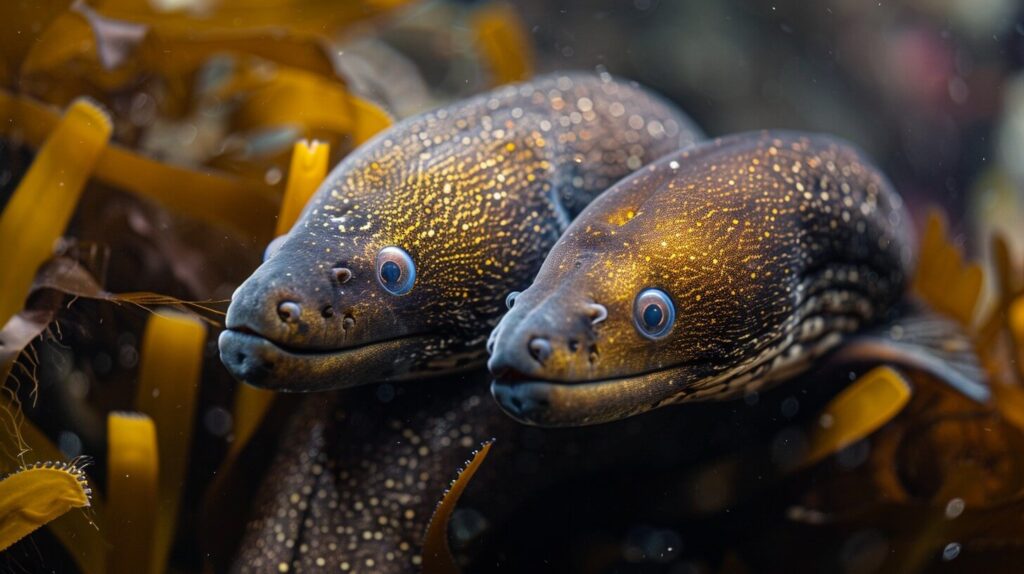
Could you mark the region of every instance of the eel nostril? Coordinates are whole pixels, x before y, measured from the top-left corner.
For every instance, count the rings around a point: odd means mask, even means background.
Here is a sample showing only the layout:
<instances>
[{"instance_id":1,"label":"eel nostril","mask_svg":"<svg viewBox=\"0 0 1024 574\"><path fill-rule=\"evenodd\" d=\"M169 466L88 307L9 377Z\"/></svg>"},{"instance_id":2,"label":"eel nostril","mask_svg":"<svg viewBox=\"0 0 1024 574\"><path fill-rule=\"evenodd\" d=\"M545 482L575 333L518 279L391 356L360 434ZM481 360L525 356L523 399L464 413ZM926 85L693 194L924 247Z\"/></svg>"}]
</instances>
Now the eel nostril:
<instances>
[{"instance_id":1,"label":"eel nostril","mask_svg":"<svg viewBox=\"0 0 1024 574\"><path fill-rule=\"evenodd\" d=\"M550 357L552 350L551 345L547 338L535 337L528 342L528 347L530 354L537 362L542 364Z\"/></svg>"},{"instance_id":2,"label":"eel nostril","mask_svg":"<svg viewBox=\"0 0 1024 574\"><path fill-rule=\"evenodd\" d=\"M346 314L343 319L342 324L342 329L347 330L353 327L355 323L354 317L350 314Z\"/></svg>"},{"instance_id":3,"label":"eel nostril","mask_svg":"<svg viewBox=\"0 0 1024 574\"><path fill-rule=\"evenodd\" d=\"M592 324L595 325L600 323L607 319L608 313L607 308L603 305L596 303L590 303L585 305Z\"/></svg>"},{"instance_id":4,"label":"eel nostril","mask_svg":"<svg viewBox=\"0 0 1024 574\"><path fill-rule=\"evenodd\" d=\"M331 305L327 305L321 309L321 316L324 318L330 318L334 316L334 310Z\"/></svg>"},{"instance_id":5,"label":"eel nostril","mask_svg":"<svg viewBox=\"0 0 1024 574\"><path fill-rule=\"evenodd\" d=\"M282 321L289 323L298 321L301 313L301 308L299 304L293 301L282 301L277 308L278 315Z\"/></svg>"},{"instance_id":6,"label":"eel nostril","mask_svg":"<svg viewBox=\"0 0 1024 574\"><path fill-rule=\"evenodd\" d=\"M338 282L340 284L344 284L350 280L352 276L352 273L350 269L346 267L336 267L331 270L334 277Z\"/></svg>"},{"instance_id":7,"label":"eel nostril","mask_svg":"<svg viewBox=\"0 0 1024 574\"><path fill-rule=\"evenodd\" d=\"M579 350L580 345L578 340L573 339L568 342L568 345L570 352L575 353Z\"/></svg>"}]
</instances>

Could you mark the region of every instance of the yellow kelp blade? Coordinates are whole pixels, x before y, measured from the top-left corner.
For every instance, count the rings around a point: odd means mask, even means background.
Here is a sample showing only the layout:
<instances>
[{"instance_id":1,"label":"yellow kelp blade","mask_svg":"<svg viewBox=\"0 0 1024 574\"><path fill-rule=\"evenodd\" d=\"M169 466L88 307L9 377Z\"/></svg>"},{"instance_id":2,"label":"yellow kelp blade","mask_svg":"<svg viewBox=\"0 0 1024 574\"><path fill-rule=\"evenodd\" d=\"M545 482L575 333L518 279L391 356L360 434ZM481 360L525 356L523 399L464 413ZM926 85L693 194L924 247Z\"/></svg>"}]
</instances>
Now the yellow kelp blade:
<instances>
[{"instance_id":1,"label":"yellow kelp blade","mask_svg":"<svg viewBox=\"0 0 1024 574\"><path fill-rule=\"evenodd\" d=\"M869 435L892 419L907 405L911 397L911 387L904 377L890 367L882 366L869 371L841 392L828 404L819 417L819 424L810 435L808 452L801 466L809 466Z\"/></svg>"},{"instance_id":2,"label":"yellow kelp blade","mask_svg":"<svg viewBox=\"0 0 1024 574\"><path fill-rule=\"evenodd\" d=\"M350 133L354 145L360 145L390 126L393 122L392 117L379 106L365 99L350 94L349 101L353 118L353 123Z\"/></svg>"},{"instance_id":3,"label":"yellow kelp blade","mask_svg":"<svg viewBox=\"0 0 1024 574\"><path fill-rule=\"evenodd\" d=\"M272 239L273 219L279 207L279 198L273 188L262 181L246 180L222 173L194 170L159 162L110 143L98 158L94 175L97 180L116 188L156 201L165 207L178 213L220 226L226 226L251 236L267 240ZM50 107L23 96L16 96L0 90L0 133L9 134L13 128L17 128L21 143L36 148L46 139L57 123L57 114Z\"/></svg>"},{"instance_id":4,"label":"yellow kelp blade","mask_svg":"<svg viewBox=\"0 0 1024 574\"><path fill-rule=\"evenodd\" d=\"M107 546L105 540L104 507L98 494L92 494L90 505L92 509L90 515L80 512L65 513L48 524L48 528L63 545L76 564L81 574L105 574ZM0 430L0 473L13 473L19 469L18 459L22 466L30 466L23 461L61 460L63 456L57 447L34 425L20 415L19 406L0 393L0 415L4 422Z\"/></svg>"},{"instance_id":5,"label":"yellow kelp blade","mask_svg":"<svg viewBox=\"0 0 1024 574\"><path fill-rule=\"evenodd\" d=\"M533 58L531 45L523 23L514 8L506 3L491 2L476 10L471 18L476 37L478 47L493 77L494 84L498 85L520 81L527 79L533 74Z\"/></svg>"},{"instance_id":6,"label":"yellow kelp blade","mask_svg":"<svg viewBox=\"0 0 1024 574\"><path fill-rule=\"evenodd\" d=\"M974 321L974 313L981 292L983 273L978 265L964 263L962 251L952 243L948 236L945 220L939 210L932 210L929 214L924 234L922 238L919 260L912 284L913 291L933 308L954 318L964 326L970 328Z\"/></svg>"},{"instance_id":7,"label":"yellow kelp blade","mask_svg":"<svg viewBox=\"0 0 1024 574\"><path fill-rule=\"evenodd\" d=\"M1012 346L1013 360L1016 365L1018 381L1024 384L1024 294L1016 298L1010 305L1008 311L1008 322Z\"/></svg>"},{"instance_id":8,"label":"yellow kelp blade","mask_svg":"<svg viewBox=\"0 0 1024 574\"><path fill-rule=\"evenodd\" d=\"M25 536L74 508L81 508L89 506L91 492L83 472L73 464L46 462L32 465L0 480L0 551L4 550Z\"/></svg>"},{"instance_id":9,"label":"yellow kelp blade","mask_svg":"<svg viewBox=\"0 0 1024 574\"><path fill-rule=\"evenodd\" d=\"M152 316L147 323L142 342L136 409L150 417L158 430L157 439L157 450L160 454L158 490L159 494L156 539L152 557L152 571L159 572L167 560L175 532L181 495L184 490L189 451L192 440L193 421L201 376L204 346L206 341L206 327L198 318L178 312L162 310Z\"/></svg>"},{"instance_id":10,"label":"yellow kelp blade","mask_svg":"<svg viewBox=\"0 0 1024 574\"><path fill-rule=\"evenodd\" d=\"M286 189L277 223L276 234L279 236L287 233L298 219L303 209L323 181L327 172L330 149L329 145L315 140L311 143L303 139L294 145Z\"/></svg>"},{"instance_id":11,"label":"yellow kelp blade","mask_svg":"<svg viewBox=\"0 0 1024 574\"><path fill-rule=\"evenodd\" d=\"M983 359L991 359L996 342L1005 328L1009 305L1022 290L1021 284L1024 279L1014 263L1007 240L1002 234L997 233L992 235L990 254L994 276L991 280L992 300L987 316L979 325L978 332L976 336L978 350Z\"/></svg>"},{"instance_id":12,"label":"yellow kelp blade","mask_svg":"<svg viewBox=\"0 0 1024 574\"><path fill-rule=\"evenodd\" d=\"M149 2L142 0L95 0L91 3L103 16L147 24L162 34L170 35L201 36L212 31L231 31L244 29L265 28L305 33L317 36L329 35L345 27L377 17L403 5L409 4L411 0L246 0L223 0L203 5L201 13L186 9L169 9L165 7L168 3Z\"/></svg>"},{"instance_id":13,"label":"yellow kelp blade","mask_svg":"<svg viewBox=\"0 0 1024 574\"><path fill-rule=\"evenodd\" d=\"M108 472L107 501L109 536L112 545L108 559L111 573L138 574L152 572L156 542L158 507L158 458L156 429L150 417L136 413L114 412L108 416Z\"/></svg>"},{"instance_id":14,"label":"yellow kelp blade","mask_svg":"<svg viewBox=\"0 0 1024 574\"><path fill-rule=\"evenodd\" d=\"M351 136L353 143L358 145L390 124L390 117L375 105L349 92L346 86L335 78L327 77L302 69L279 66L270 71L250 57L245 60L232 79L215 92L219 98L241 101L231 123L235 130L244 132L292 126L300 129L303 137L341 140L342 136Z\"/></svg>"},{"instance_id":15,"label":"yellow kelp blade","mask_svg":"<svg viewBox=\"0 0 1024 574\"><path fill-rule=\"evenodd\" d=\"M459 570L449 547L447 531L449 521L463 492L486 457L495 440L492 439L483 443L480 449L474 452L472 458L458 475L439 503L428 525L424 539L422 555L422 571L426 574L458 574Z\"/></svg>"},{"instance_id":16,"label":"yellow kelp blade","mask_svg":"<svg viewBox=\"0 0 1024 574\"><path fill-rule=\"evenodd\" d=\"M8 246L8 254L0 260L0 325L5 324L23 305L39 266L52 256L54 243L63 234L84 187L111 133L111 122L105 112L88 100L77 100L72 104L43 145L0 216L0 244Z\"/></svg>"}]
</instances>

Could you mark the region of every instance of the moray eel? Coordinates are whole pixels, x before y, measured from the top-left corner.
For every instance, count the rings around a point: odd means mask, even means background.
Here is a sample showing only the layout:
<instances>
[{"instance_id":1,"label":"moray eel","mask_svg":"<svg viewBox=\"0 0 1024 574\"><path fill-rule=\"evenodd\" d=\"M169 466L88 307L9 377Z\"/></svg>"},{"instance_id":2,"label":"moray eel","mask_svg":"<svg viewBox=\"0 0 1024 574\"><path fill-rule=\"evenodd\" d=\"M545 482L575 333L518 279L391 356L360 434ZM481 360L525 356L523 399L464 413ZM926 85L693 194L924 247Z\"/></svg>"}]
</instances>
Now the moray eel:
<instances>
[{"instance_id":1,"label":"moray eel","mask_svg":"<svg viewBox=\"0 0 1024 574\"><path fill-rule=\"evenodd\" d=\"M550 248L572 220L600 191L648 162L695 141L701 134L688 118L667 101L632 83L615 80L608 75L560 74L502 88L396 124L348 156L329 175L289 234L267 250L269 257L233 294L219 343L222 361L237 379L256 386L283 391L311 391L343 388L374 381L407 379L483 366L486 356L484 341L504 310L504 295L529 283Z\"/></svg>"},{"instance_id":2,"label":"moray eel","mask_svg":"<svg viewBox=\"0 0 1024 574\"><path fill-rule=\"evenodd\" d=\"M831 137L785 132L737 134L672 154L630 176L599 197L576 219L550 253L532 285L518 296L494 333L489 368L496 377L491 390L503 409L522 422L552 426L593 424L626 417L668 404L712 399L721 400L752 393L806 370L815 359L842 345L847 358L888 361L937 372L973 398L983 399L988 391L979 385L968 346L937 318L906 311L905 326L892 324L904 299L913 257L911 223L901 200L885 177L856 148ZM886 323L889 327L858 339L853 335ZM957 361L941 361L958 350Z\"/></svg>"},{"instance_id":3,"label":"moray eel","mask_svg":"<svg viewBox=\"0 0 1024 574\"><path fill-rule=\"evenodd\" d=\"M638 452L636 461L655 459L633 445L616 451L607 440L567 440L543 452L552 458L542 473L532 448L547 441L503 415L489 395L482 344L505 308L505 294L529 283L551 245L589 201L615 181L656 158L693 143L701 134L680 111L642 88L601 75L555 75L498 90L402 123L365 145L336 168L290 234L233 297L220 347L224 364L242 381L281 390L317 390L469 370L401 385L386 384L309 397L284 434L272 469L263 483L233 568L234 572L292 571L403 572L417 568L426 525L438 499L468 454L484 440L497 436L501 450L474 480L499 487L488 491L487 516L493 518L538 488L605 458ZM559 453L584 451L590 444L600 447L594 456L563 462ZM618 432L611 439L635 435Z\"/></svg>"}]
</instances>

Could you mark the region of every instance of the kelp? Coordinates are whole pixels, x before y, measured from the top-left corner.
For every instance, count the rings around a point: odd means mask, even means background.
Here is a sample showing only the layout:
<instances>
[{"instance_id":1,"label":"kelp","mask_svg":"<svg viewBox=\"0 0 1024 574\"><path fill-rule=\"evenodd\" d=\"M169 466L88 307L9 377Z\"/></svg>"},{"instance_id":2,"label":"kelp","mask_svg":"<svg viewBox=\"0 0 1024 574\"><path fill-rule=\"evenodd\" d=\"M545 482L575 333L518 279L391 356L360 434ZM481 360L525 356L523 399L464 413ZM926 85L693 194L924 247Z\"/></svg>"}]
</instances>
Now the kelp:
<instances>
[{"instance_id":1,"label":"kelp","mask_svg":"<svg viewBox=\"0 0 1024 574\"><path fill-rule=\"evenodd\" d=\"M32 464L0 479L0 552L35 530L71 510L89 506L91 492L82 469L74 463L47 462Z\"/></svg>"},{"instance_id":2,"label":"kelp","mask_svg":"<svg viewBox=\"0 0 1024 574\"><path fill-rule=\"evenodd\" d=\"M877 572L918 572L946 566L962 571L1007 571L1007 565L1019 563L1024 547L1024 536L1020 536L1024 504L1024 466L1018 461L1024 449L1024 392L1012 366L1021 351L1017 310L1022 280L1003 239L994 238L995 278L992 310L984 313L977 304L982 279L979 266L965 262L960 250L953 243L939 214L931 214L923 237L920 265L914 281L914 292L933 307L956 318L975 335L975 345L991 380L993 404L974 403L923 372L912 375L913 392L894 418L856 443L862 445L838 463L818 463L803 484L811 487L796 492L787 516L795 537L805 540L810 536L841 541L870 530L888 550L877 557ZM879 411L873 409L858 418L871 420ZM834 400L825 413L834 416ZM791 527L783 524L780 531L789 532ZM858 380L843 393L857 388Z\"/></svg>"},{"instance_id":3,"label":"kelp","mask_svg":"<svg viewBox=\"0 0 1024 574\"><path fill-rule=\"evenodd\" d=\"M81 473L84 469L84 461L66 461L58 448L33 424L22 417L19 403L2 396L0 400L0 417L4 418L0 437L0 473L9 474L43 465L74 467ZM67 550L83 574L102 574L106 572L106 546L103 536L103 502L98 493L86 491L92 513L68 512L54 518L48 524L49 529ZM53 505L51 498L56 495L63 500L74 499L74 495L62 492L59 487L42 491L28 503L42 508ZM86 483L78 481L80 488L90 489Z\"/></svg>"},{"instance_id":4,"label":"kelp","mask_svg":"<svg viewBox=\"0 0 1024 574\"><path fill-rule=\"evenodd\" d=\"M137 392L135 404L137 410L151 418L157 430L157 449L159 456L157 521L151 567L151 571L160 572L167 561L175 531L182 492L184 488L200 380L206 334L206 326L195 317L177 312L162 311L153 315L147 324L142 343Z\"/></svg>"},{"instance_id":5,"label":"kelp","mask_svg":"<svg viewBox=\"0 0 1024 574\"><path fill-rule=\"evenodd\" d=\"M913 291L935 309L952 317L967 327L971 327L981 291L982 281L982 271L979 265L965 263L962 251L947 239L947 226L944 218L939 210L930 210L925 230L920 242L920 254L912 284Z\"/></svg>"},{"instance_id":6,"label":"kelp","mask_svg":"<svg viewBox=\"0 0 1024 574\"><path fill-rule=\"evenodd\" d=\"M472 457L461 470L441 498L424 535L422 557L423 573L428 574L458 574L459 569L455 563L448 541L448 525L459 499L488 454L494 443L493 439L483 443L480 448L472 453Z\"/></svg>"},{"instance_id":7,"label":"kelp","mask_svg":"<svg viewBox=\"0 0 1024 574\"><path fill-rule=\"evenodd\" d=\"M0 216L0 242L9 246L19 246L0 265L0 325L4 324L23 306L38 267L52 255L55 242L63 233L99 155L110 136L112 126L105 112L87 100L79 100L71 106L42 146L34 161Z\"/></svg>"},{"instance_id":8,"label":"kelp","mask_svg":"<svg viewBox=\"0 0 1024 574\"><path fill-rule=\"evenodd\" d=\"M115 144L109 144L98 156L93 175L96 180L155 201L169 209L196 219L257 237L270 238L273 227L273 219L280 201L272 187L261 181L244 180L232 175L206 170L190 169L163 163ZM19 141L32 149L40 146L57 122L58 114L50 107L26 97L0 92L0 125L8 136L16 135ZM63 155L60 160L67 164L74 155Z\"/></svg>"},{"instance_id":9,"label":"kelp","mask_svg":"<svg viewBox=\"0 0 1024 574\"><path fill-rule=\"evenodd\" d=\"M158 486L159 466L157 430L152 419L140 413L114 412L108 416L108 439L109 443L107 501L110 550L108 561L110 572L132 574L163 571L163 564L154 569L159 518L159 491Z\"/></svg>"},{"instance_id":10,"label":"kelp","mask_svg":"<svg viewBox=\"0 0 1024 574\"><path fill-rule=\"evenodd\" d=\"M533 59L530 41L525 33L525 27L514 9L507 4L499 3L487 3L476 10L470 17L476 37L476 41L496 84L502 84L525 80L533 74L532 65Z\"/></svg>"},{"instance_id":11,"label":"kelp","mask_svg":"<svg viewBox=\"0 0 1024 574\"><path fill-rule=\"evenodd\" d=\"M866 437L894 418L910 401L911 387L901 374L889 367L881 366L874 369L859 378L837 395L818 416L817 427L810 435L810 443L802 464L808 467Z\"/></svg>"}]
</instances>

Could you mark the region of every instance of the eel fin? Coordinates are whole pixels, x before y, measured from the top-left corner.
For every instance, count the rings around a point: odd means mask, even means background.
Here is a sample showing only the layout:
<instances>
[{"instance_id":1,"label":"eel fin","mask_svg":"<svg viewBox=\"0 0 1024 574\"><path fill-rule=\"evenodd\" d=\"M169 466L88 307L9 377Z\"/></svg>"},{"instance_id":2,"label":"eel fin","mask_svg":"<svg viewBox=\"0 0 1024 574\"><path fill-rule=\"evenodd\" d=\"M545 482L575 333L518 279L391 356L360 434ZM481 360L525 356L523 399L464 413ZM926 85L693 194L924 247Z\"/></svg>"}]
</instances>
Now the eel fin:
<instances>
[{"instance_id":1,"label":"eel fin","mask_svg":"<svg viewBox=\"0 0 1024 574\"><path fill-rule=\"evenodd\" d=\"M842 363L884 363L911 371L919 371L938 378L965 396L977 402L985 403L989 401L991 394L986 375L970 337L957 321L919 305L910 304L901 309L894 320L854 336L834 353L830 359Z\"/></svg>"}]
</instances>

